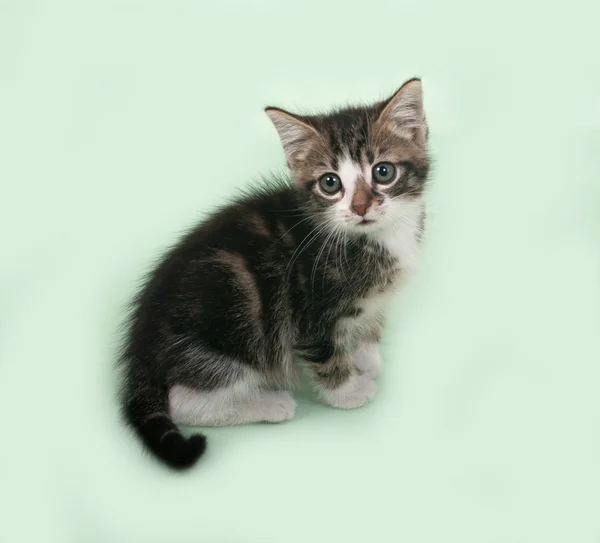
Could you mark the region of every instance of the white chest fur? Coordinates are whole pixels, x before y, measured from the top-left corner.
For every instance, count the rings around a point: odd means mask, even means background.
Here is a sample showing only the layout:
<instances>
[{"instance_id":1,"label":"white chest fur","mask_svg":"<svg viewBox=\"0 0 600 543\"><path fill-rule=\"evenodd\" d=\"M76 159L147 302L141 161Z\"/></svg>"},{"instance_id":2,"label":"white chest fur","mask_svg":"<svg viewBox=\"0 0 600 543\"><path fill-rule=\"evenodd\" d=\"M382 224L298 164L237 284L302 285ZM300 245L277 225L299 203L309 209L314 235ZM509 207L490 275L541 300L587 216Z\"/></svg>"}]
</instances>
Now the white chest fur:
<instances>
[{"instance_id":1,"label":"white chest fur","mask_svg":"<svg viewBox=\"0 0 600 543\"><path fill-rule=\"evenodd\" d=\"M423 201L419 199L394 204L394 208L392 212L393 218L393 226L387 228L382 230L376 234L375 239L384 247L389 251L392 256L398 259L399 265L404 273L410 273L416 270L418 263L420 251L420 240L422 232L422 218L424 211Z\"/></svg>"},{"instance_id":2,"label":"white chest fur","mask_svg":"<svg viewBox=\"0 0 600 543\"><path fill-rule=\"evenodd\" d=\"M404 203L396 204L395 215L392 226L376 233L374 239L396 260L398 269L394 280L389 283L385 289L375 288L366 296L355 301L355 308L362 310L358 316L348 319L342 319L338 330L341 336L350 339L382 325L386 314L393 300L393 294L398 290L406 276L412 273L417 268L420 250L420 240L422 232L422 222L423 206L420 201L412 201Z\"/></svg>"},{"instance_id":3,"label":"white chest fur","mask_svg":"<svg viewBox=\"0 0 600 543\"><path fill-rule=\"evenodd\" d=\"M392 295L401 285L403 278L415 271L418 265L421 244L423 203L419 200L397 205L393 226L377 233L375 239L397 260L399 271L397 278L384 292L377 291L368 296L357 301L357 307L363 310L365 319L377 318L378 315L385 314L392 300Z\"/></svg>"}]
</instances>

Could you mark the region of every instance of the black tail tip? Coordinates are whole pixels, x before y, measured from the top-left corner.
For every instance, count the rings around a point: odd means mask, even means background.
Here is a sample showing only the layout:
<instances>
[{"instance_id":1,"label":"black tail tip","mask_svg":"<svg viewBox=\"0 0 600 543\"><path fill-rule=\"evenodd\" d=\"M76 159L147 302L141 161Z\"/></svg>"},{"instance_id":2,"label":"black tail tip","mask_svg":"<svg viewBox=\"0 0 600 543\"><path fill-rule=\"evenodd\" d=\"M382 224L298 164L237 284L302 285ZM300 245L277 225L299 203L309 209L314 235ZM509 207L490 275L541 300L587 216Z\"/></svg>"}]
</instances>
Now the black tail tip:
<instances>
[{"instance_id":1,"label":"black tail tip","mask_svg":"<svg viewBox=\"0 0 600 543\"><path fill-rule=\"evenodd\" d=\"M162 460L173 469L180 470L184 470L193 466L206 450L206 437L201 434L195 434L187 438L178 433L173 432L164 436L161 442L160 451L156 451Z\"/></svg>"}]
</instances>

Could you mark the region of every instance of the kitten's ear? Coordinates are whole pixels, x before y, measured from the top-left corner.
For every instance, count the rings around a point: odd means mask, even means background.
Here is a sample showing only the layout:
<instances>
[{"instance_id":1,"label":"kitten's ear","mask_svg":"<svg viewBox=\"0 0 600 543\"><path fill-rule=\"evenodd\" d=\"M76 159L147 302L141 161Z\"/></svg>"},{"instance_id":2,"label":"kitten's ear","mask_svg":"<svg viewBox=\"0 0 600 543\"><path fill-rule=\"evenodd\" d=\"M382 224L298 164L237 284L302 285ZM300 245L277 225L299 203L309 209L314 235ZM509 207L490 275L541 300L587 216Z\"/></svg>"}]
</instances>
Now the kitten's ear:
<instances>
[{"instance_id":1,"label":"kitten's ear","mask_svg":"<svg viewBox=\"0 0 600 543\"><path fill-rule=\"evenodd\" d=\"M401 136L415 141L421 144L425 144L427 137L427 126L423 103L423 97L421 81L418 79L413 79L406 82L385 104L384 108L378 118L377 122L387 125L395 132Z\"/></svg>"},{"instance_id":2,"label":"kitten's ear","mask_svg":"<svg viewBox=\"0 0 600 543\"><path fill-rule=\"evenodd\" d=\"M317 130L300 117L287 112L281 109L272 107L268 107L264 110L275 126L279 135L287 160L290 165L304 157L309 147L309 141L318 136Z\"/></svg>"}]
</instances>

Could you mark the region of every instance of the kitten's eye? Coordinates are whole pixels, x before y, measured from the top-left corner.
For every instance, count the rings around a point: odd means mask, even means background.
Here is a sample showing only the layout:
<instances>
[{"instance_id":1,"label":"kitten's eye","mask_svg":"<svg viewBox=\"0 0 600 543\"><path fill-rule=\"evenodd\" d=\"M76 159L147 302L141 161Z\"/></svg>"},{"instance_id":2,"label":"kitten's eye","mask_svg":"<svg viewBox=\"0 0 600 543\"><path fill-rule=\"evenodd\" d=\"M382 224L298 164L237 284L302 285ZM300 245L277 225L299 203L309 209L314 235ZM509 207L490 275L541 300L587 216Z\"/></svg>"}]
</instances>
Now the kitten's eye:
<instances>
[{"instance_id":1,"label":"kitten's eye","mask_svg":"<svg viewBox=\"0 0 600 543\"><path fill-rule=\"evenodd\" d=\"M335 174L331 173L327 173L320 177L319 181L319 185L322 191L329 195L332 195L340 191L342 187L341 179Z\"/></svg>"},{"instance_id":2,"label":"kitten's eye","mask_svg":"<svg viewBox=\"0 0 600 543\"><path fill-rule=\"evenodd\" d=\"M377 164L373 167L372 174L375 181L380 184L386 184L390 183L395 179L396 171L395 166L391 164L386 162L381 163Z\"/></svg>"}]
</instances>

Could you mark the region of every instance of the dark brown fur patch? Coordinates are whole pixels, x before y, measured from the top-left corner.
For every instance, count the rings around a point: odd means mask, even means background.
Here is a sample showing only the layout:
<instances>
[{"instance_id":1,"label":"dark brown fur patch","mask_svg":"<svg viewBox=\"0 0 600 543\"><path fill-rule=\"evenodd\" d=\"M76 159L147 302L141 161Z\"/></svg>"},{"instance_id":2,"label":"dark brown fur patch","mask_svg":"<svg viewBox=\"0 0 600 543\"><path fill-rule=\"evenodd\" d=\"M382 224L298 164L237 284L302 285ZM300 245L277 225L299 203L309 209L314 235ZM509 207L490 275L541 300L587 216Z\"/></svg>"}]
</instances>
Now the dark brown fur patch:
<instances>
[{"instance_id":1,"label":"dark brown fur patch","mask_svg":"<svg viewBox=\"0 0 600 543\"><path fill-rule=\"evenodd\" d=\"M270 236L271 233L268 228L263 218L256 214L252 214L247 219L247 223L250 231L260 236Z\"/></svg>"},{"instance_id":2,"label":"dark brown fur patch","mask_svg":"<svg viewBox=\"0 0 600 543\"><path fill-rule=\"evenodd\" d=\"M341 386L354 372L354 368L350 357L342 355L335 355L325 364L312 364L311 369L315 380L319 387L329 390L333 390Z\"/></svg>"}]
</instances>

